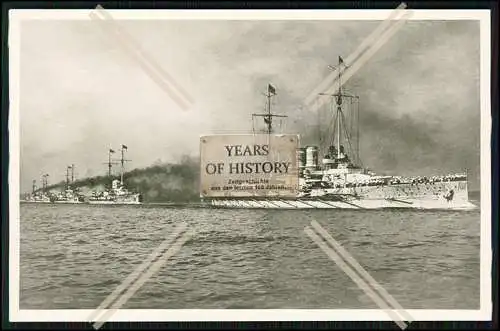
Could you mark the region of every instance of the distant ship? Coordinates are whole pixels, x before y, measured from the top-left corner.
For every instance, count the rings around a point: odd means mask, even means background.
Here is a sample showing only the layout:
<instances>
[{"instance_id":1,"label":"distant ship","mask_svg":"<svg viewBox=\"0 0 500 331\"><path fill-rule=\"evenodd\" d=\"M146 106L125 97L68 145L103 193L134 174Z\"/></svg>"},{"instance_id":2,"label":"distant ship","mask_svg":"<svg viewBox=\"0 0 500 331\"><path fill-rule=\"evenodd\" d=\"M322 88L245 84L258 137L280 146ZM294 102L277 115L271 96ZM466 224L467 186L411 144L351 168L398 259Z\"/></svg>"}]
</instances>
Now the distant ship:
<instances>
[{"instance_id":1,"label":"distant ship","mask_svg":"<svg viewBox=\"0 0 500 331\"><path fill-rule=\"evenodd\" d=\"M65 189L61 192L53 193L48 190L48 179L49 175L45 173L42 177L42 188L38 189L36 185L36 180L33 180L32 190L32 194L25 194L24 198L20 200L20 202L37 203L61 203L76 204L85 202L84 197L78 191L71 188L71 185L74 181L74 165L72 165L67 167L66 176L66 184ZM70 180L69 171L71 168L71 183Z\"/></svg>"},{"instance_id":2,"label":"distant ship","mask_svg":"<svg viewBox=\"0 0 500 331\"><path fill-rule=\"evenodd\" d=\"M47 180L48 174L44 174L42 177L42 188L43 189L39 190L36 184L36 180L33 180L32 185L32 192L24 195L24 196L20 201L20 202L31 203L52 203L51 198L47 191Z\"/></svg>"},{"instance_id":3,"label":"distant ship","mask_svg":"<svg viewBox=\"0 0 500 331\"><path fill-rule=\"evenodd\" d=\"M56 194L51 194L50 198L53 203L78 204L84 203L84 196L79 193L77 189L75 190L72 189L72 185L74 182L74 169L75 167L73 163L71 166L67 166L66 171L66 183L65 190ZM71 170L71 176L70 178L69 170Z\"/></svg>"},{"instance_id":4,"label":"distant ship","mask_svg":"<svg viewBox=\"0 0 500 331\"><path fill-rule=\"evenodd\" d=\"M96 191L92 192L92 196L89 197L87 202L90 204L122 204L133 205L142 204L142 195L139 193L131 192L125 187L123 178L124 174L124 163L130 160L125 160L124 156L125 152L128 148L126 145L121 145L121 155L120 164L121 162L120 180L116 179L111 180L111 186L103 191ZM116 163L112 161L112 155L116 152L112 149L109 149L108 154L108 162L106 163L108 166L108 178L112 178L112 165Z\"/></svg>"},{"instance_id":5,"label":"distant ship","mask_svg":"<svg viewBox=\"0 0 500 331\"><path fill-rule=\"evenodd\" d=\"M331 128L333 132L328 139L331 145L321 148L317 146L303 146L297 151L299 184L296 196L292 198L266 197L235 197L231 196L204 198L212 207L227 208L313 209L369 209L392 208L447 209L473 209L477 207L468 200L468 173L408 177L400 176L386 176L378 175L362 166L359 156L359 147L353 149L352 138L353 134L352 125L357 121L350 121L351 131L347 124L343 103L351 104L360 98L344 92L341 82L341 77L344 67L343 59L339 56L339 65L334 69L338 70L338 91L334 94L321 94L331 97L331 109L335 116L334 124ZM259 114L264 120L269 135L273 134L273 117L287 117L271 113L270 98L275 94L275 88L269 83L268 90L267 114ZM355 142L359 145L359 128L355 132L357 137ZM320 165L318 161L320 153L324 154Z\"/></svg>"}]
</instances>

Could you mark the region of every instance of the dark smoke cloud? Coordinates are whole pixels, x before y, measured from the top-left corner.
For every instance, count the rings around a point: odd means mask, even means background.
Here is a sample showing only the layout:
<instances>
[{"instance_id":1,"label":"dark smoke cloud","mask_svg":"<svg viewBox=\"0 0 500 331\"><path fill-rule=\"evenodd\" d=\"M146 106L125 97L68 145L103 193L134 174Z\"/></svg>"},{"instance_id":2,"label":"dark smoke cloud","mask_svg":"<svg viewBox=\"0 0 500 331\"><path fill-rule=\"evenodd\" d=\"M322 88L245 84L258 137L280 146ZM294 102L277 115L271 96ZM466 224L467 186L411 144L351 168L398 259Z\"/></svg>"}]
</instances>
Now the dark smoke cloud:
<instances>
[{"instance_id":1,"label":"dark smoke cloud","mask_svg":"<svg viewBox=\"0 0 500 331\"><path fill-rule=\"evenodd\" d=\"M187 202L199 200L199 159L187 155L182 157L180 161L176 163L162 163L151 166L130 171L124 174L124 184L130 190L141 193L145 202ZM98 191L109 187L111 179L105 175L77 180L72 184L73 188L77 188L82 194L89 196L92 191ZM48 186L48 190L55 192L61 191L65 189L65 182L61 182L57 184Z\"/></svg>"}]
</instances>

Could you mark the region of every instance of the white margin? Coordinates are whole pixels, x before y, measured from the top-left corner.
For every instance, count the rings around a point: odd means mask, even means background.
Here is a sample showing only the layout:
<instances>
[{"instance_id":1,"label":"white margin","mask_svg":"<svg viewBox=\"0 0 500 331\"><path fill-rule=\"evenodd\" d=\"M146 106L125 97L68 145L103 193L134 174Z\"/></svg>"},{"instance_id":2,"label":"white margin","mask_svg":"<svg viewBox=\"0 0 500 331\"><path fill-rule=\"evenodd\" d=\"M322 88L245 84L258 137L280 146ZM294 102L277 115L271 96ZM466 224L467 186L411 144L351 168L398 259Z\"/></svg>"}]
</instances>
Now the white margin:
<instances>
[{"instance_id":1,"label":"white margin","mask_svg":"<svg viewBox=\"0 0 500 331\"><path fill-rule=\"evenodd\" d=\"M10 321L15 321L19 310L20 282L20 203L19 199L20 173L20 94L20 45L21 37L20 20L9 10L8 40L9 56L9 105L8 122L9 144L9 163L8 172L9 198L9 282L9 317Z\"/></svg>"},{"instance_id":2,"label":"white margin","mask_svg":"<svg viewBox=\"0 0 500 331\"><path fill-rule=\"evenodd\" d=\"M20 275L19 266L20 229L19 174L20 133L19 104L20 51L21 20L90 20L88 15L93 10L9 10L9 25L8 29L10 106L8 127L9 131L9 227L9 322L69 322L86 321L93 309L43 310L19 310ZM416 321L487 321L492 320L491 273L492 254L491 237L491 148L490 144L491 130L490 77L491 72L490 35L491 26L489 10L408 10L414 13L408 20L480 20L480 49L481 151L481 227L480 250L480 310L472 310L408 309L407 312L413 316ZM383 310L373 309L255 309L250 310L204 309L179 309L169 310L147 309L120 309L109 321L391 321ZM107 10L116 19L151 20L325 20L384 20L392 10L222 10Z\"/></svg>"},{"instance_id":3,"label":"white margin","mask_svg":"<svg viewBox=\"0 0 500 331\"><path fill-rule=\"evenodd\" d=\"M480 175L481 187L480 192L481 210L480 243L480 309L486 313L492 318L492 268L492 248L491 225L491 132L492 128L491 109L491 24L489 14L480 20L480 106L481 114L480 131L481 129Z\"/></svg>"},{"instance_id":4,"label":"white margin","mask_svg":"<svg viewBox=\"0 0 500 331\"><path fill-rule=\"evenodd\" d=\"M386 321L393 322L384 310L376 309L174 309L170 310L164 309L119 309L107 322L142 321L154 322L213 321ZM88 322L88 317L95 309L69 309L67 310L19 310L16 315L16 321L23 322L69 322ZM492 317L479 310L434 310L408 309L404 310L417 321L490 321Z\"/></svg>"},{"instance_id":5,"label":"white margin","mask_svg":"<svg viewBox=\"0 0 500 331\"><path fill-rule=\"evenodd\" d=\"M116 19L153 20L265 20L384 20L392 13L394 9L386 10L118 10L103 8ZM465 20L489 18L489 10L410 10L406 9L403 11L412 13L410 20ZM89 20L89 14L96 10L40 10L14 9L9 11L15 13L16 19L25 20L41 20L49 19L64 20Z\"/></svg>"}]
</instances>

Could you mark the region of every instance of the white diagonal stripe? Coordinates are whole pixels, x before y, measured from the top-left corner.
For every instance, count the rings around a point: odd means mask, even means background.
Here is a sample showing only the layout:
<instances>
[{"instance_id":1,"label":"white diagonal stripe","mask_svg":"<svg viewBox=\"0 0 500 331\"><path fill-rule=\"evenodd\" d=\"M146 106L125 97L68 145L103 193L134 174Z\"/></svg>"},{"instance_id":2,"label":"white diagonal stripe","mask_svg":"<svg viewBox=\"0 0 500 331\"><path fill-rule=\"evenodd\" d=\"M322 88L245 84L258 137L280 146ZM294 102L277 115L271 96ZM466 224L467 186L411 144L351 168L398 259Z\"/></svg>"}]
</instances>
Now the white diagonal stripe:
<instances>
[{"instance_id":1,"label":"white diagonal stripe","mask_svg":"<svg viewBox=\"0 0 500 331\"><path fill-rule=\"evenodd\" d=\"M365 52L351 65L345 70L342 76L342 85L346 82L383 46L399 29L412 14L412 12L406 12L396 23L386 30L376 43L375 43ZM338 82L338 76L330 87L330 91L331 91L339 87L335 86Z\"/></svg>"},{"instance_id":2,"label":"white diagonal stripe","mask_svg":"<svg viewBox=\"0 0 500 331\"><path fill-rule=\"evenodd\" d=\"M117 31L118 32L124 35L127 39L144 59L153 67L163 75L165 79L169 81L188 102L194 102L190 96L162 67L147 53L142 49L140 45L125 29L121 28L117 22L101 5L97 5L96 8L97 12L104 16L105 19L113 22Z\"/></svg>"},{"instance_id":3,"label":"white diagonal stripe","mask_svg":"<svg viewBox=\"0 0 500 331\"><path fill-rule=\"evenodd\" d=\"M141 48L139 44L123 29L119 25L101 6L97 6L97 12L104 16L104 18L99 17L96 13L93 12L89 13L90 18L104 26L105 22L109 26L106 26L106 31L114 34L114 36L128 54L138 63L148 76L178 104L182 109L186 110L192 102L191 97L176 83L172 77L145 52Z\"/></svg>"},{"instance_id":4,"label":"white diagonal stripe","mask_svg":"<svg viewBox=\"0 0 500 331\"><path fill-rule=\"evenodd\" d=\"M308 226L304 230L307 235L341 268L358 286L362 290L383 310L384 310L399 327L404 330L407 326L403 321L402 317L395 311L391 309L384 300L373 291L368 285L368 284L359 277L354 270L353 270L343 261L341 257L337 255L333 249L329 247L326 243L321 240L319 236L315 233Z\"/></svg>"},{"instance_id":5,"label":"white diagonal stripe","mask_svg":"<svg viewBox=\"0 0 500 331\"><path fill-rule=\"evenodd\" d=\"M413 15L412 12L407 12L404 16L393 25L385 31L383 35L365 52L352 64L348 68L344 70L341 77L342 81L340 82L341 86L345 84L382 46L387 42L390 37L395 34L410 16ZM326 101L325 98L319 98L317 102L316 102L310 107L310 111L315 111L319 108L324 105ZM338 89L338 76L332 83L329 89L325 92L326 94L333 93Z\"/></svg>"},{"instance_id":6,"label":"white diagonal stripe","mask_svg":"<svg viewBox=\"0 0 500 331\"><path fill-rule=\"evenodd\" d=\"M87 321L94 321L103 309L105 309L127 288L150 266L153 261L159 257L168 246L183 232L184 232L187 226L185 223L182 223L156 248L144 262L140 265L100 304L92 313L89 317Z\"/></svg>"},{"instance_id":7,"label":"white diagonal stripe","mask_svg":"<svg viewBox=\"0 0 500 331\"><path fill-rule=\"evenodd\" d=\"M388 18L383 21L358 47L355 51L346 58L345 57L345 62L350 65L361 53L371 46L375 39L379 37L389 25L393 24L393 20L399 15L403 12L406 7L406 3L402 3L393 11L392 11ZM318 93L322 92L326 89L333 83L332 80L335 80L338 74L336 71L329 74L310 94L305 100L304 104L308 105L316 99L317 99Z\"/></svg>"},{"instance_id":8,"label":"white diagonal stripe","mask_svg":"<svg viewBox=\"0 0 500 331\"><path fill-rule=\"evenodd\" d=\"M313 220L310 225L338 252L340 256L350 264L371 286L378 291L381 296L389 303L395 308L399 310L401 315L405 318L406 321L412 322L414 320L411 316L379 283L361 266L340 244L317 222Z\"/></svg>"},{"instance_id":9,"label":"white diagonal stripe","mask_svg":"<svg viewBox=\"0 0 500 331\"><path fill-rule=\"evenodd\" d=\"M123 33L116 29L115 26L114 38L122 47L125 52L130 55L150 78L179 105L182 109L186 110L188 106L184 100L176 93L172 89L165 80L164 76L161 75L157 69L151 68L150 63L145 60L141 57L140 53L138 53L136 48L130 45L128 39L123 37ZM113 29L108 26L113 22L104 19L99 18L96 14L90 12L89 16L103 27L105 31L112 33L113 32L109 31ZM109 25L104 28L105 24Z\"/></svg>"},{"instance_id":10,"label":"white diagonal stripe","mask_svg":"<svg viewBox=\"0 0 500 331\"><path fill-rule=\"evenodd\" d=\"M168 260L170 258L176 254L181 248L193 235L192 231L187 231L166 251L164 255L151 265L151 266L128 290L113 304L111 309L104 312L102 316L97 319L98 322L94 323L94 328L99 329L114 313L134 295L136 291L140 289L145 282L163 266Z\"/></svg>"}]
</instances>

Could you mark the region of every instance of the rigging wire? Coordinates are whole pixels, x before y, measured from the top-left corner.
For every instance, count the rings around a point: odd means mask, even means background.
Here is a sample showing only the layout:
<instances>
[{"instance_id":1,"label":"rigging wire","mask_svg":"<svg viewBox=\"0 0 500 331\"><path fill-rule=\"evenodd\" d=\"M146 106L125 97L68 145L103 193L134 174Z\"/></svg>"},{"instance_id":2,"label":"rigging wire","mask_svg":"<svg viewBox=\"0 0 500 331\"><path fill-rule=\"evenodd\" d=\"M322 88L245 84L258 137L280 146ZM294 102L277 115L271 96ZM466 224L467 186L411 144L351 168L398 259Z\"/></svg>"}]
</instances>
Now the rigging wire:
<instances>
[{"instance_id":1,"label":"rigging wire","mask_svg":"<svg viewBox=\"0 0 500 331\"><path fill-rule=\"evenodd\" d=\"M353 150L351 142L350 136L344 124L343 128L344 128L344 133L347 141L349 145L349 149L351 153ZM345 119L343 112L341 112L341 115L344 122L345 123L346 120Z\"/></svg>"},{"instance_id":2,"label":"rigging wire","mask_svg":"<svg viewBox=\"0 0 500 331\"><path fill-rule=\"evenodd\" d=\"M333 130L331 137L331 146L334 146L335 144L336 127L337 120L338 116L338 112L336 112L335 115L334 119L332 124Z\"/></svg>"},{"instance_id":3,"label":"rigging wire","mask_svg":"<svg viewBox=\"0 0 500 331\"><path fill-rule=\"evenodd\" d=\"M349 98L349 124L350 122L349 132L352 133L353 125L353 98ZM355 155L353 152L353 157L354 159Z\"/></svg>"},{"instance_id":4,"label":"rigging wire","mask_svg":"<svg viewBox=\"0 0 500 331\"><path fill-rule=\"evenodd\" d=\"M364 168L363 163L359 155L360 155L360 149L359 151L360 145L359 126L359 117L360 101L358 97L357 99L357 161L362 168Z\"/></svg>"},{"instance_id":5,"label":"rigging wire","mask_svg":"<svg viewBox=\"0 0 500 331\"><path fill-rule=\"evenodd\" d=\"M317 124L318 138L320 149L319 147L319 152L321 152L322 148L323 141L323 137L321 127L321 108L316 108L318 109L317 114L317 118L318 122ZM316 102L318 102L317 100L316 98Z\"/></svg>"}]
</instances>

